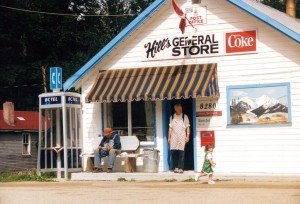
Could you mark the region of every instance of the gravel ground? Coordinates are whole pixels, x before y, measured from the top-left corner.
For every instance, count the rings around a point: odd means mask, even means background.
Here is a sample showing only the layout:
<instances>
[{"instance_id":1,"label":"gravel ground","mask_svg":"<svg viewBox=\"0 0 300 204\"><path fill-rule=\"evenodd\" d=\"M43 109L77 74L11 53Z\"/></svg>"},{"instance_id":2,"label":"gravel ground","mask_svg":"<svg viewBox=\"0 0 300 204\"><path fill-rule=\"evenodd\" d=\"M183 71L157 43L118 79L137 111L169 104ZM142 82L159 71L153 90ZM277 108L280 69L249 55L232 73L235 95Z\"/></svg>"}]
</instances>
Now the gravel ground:
<instances>
[{"instance_id":1,"label":"gravel ground","mask_svg":"<svg viewBox=\"0 0 300 204\"><path fill-rule=\"evenodd\" d=\"M72 204L107 203L111 204L116 203L128 203L132 204L139 203L163 204L186 203L203 203L207 204L214 203L218 203L222 204L227 203L231 204L236 203L241 204L246 203L265 204L300 203L300 182L282 181L270 182L272 181L219 181L214 185L208 185L205 181L195 182L175 182L149 181L145 182L139 181L128 181L124 182L110 181L62 181L58 182L50 182L46 183L30 182L8 183L0 183L0 204L42 204L55 203Z\"/></svg>"}]
</instances>

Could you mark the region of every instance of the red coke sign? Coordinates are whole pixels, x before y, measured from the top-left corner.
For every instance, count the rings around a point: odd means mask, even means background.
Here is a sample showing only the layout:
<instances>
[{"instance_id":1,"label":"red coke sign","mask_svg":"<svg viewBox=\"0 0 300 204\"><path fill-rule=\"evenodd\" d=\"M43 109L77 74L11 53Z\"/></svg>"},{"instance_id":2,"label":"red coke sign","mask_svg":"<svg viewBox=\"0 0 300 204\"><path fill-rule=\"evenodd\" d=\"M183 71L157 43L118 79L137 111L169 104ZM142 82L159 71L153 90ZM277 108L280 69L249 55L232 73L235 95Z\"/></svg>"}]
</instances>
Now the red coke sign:
<instances>
[{"instance_id":1,"label":"red coke sign","mask_svg":"<svg viewBox=\"0 0 300 204\"><path fill-rule=\"evenodd\" d=\"M239 53L252 52L256 52L257 50L256 45L257 47L257 34L256 30L253 30L249 31L233 32L227 33L225 34L226 44L226 53Z\"/></svg>"}]
</instances>

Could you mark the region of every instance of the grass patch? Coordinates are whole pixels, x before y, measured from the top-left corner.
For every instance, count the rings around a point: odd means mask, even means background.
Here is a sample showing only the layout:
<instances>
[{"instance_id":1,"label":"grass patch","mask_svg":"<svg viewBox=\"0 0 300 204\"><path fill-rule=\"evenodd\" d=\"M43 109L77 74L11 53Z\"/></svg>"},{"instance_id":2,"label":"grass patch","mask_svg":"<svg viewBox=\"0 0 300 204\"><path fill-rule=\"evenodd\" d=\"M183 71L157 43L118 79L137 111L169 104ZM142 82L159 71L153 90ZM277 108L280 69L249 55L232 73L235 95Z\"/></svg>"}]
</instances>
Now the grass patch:
<instances>
[{"instance_id":1,"label":"grass patch","mask_svg":"<svg viewBox=\"0 0 300 204\"><path fill-rule=\"evenodd\" d=\"M128 179L121 177L117 179L117 181L122 182L128 181L126 180Z\"/></svg>"},{"instance_id":2,"label":"grass patch","mask_svg":"<svg viewBox=\"0 0 300 204\"><path fill-rule=\"evenodd\" d=\"M176 182L177 180L173 178L174 179L166 179L163 181L168 182Z\"/></svg>"},{"instance_id":3,"label":"grass patch","mask_svg":"<svg viewBox=\"0 0 300 204\"><path fill-rule=\"evenodd\" d=\"M189 178L182 181L183 182L196 182L194 178L190 177Z\"/></svg>"},{"instance_id":4,"label":"grass patch","mask_svg":"<svg viewBox=\"0 0 300 204\"><path fill-rule=\"evenodd\" d=\"M30 171L12 172L0 172L0 182L13 182L30 181L45 182L49 182L54 181L55 177L55 173L41 173L41 176L37 175L35 170L30 170Z\"/></svg>"}]
</instances>

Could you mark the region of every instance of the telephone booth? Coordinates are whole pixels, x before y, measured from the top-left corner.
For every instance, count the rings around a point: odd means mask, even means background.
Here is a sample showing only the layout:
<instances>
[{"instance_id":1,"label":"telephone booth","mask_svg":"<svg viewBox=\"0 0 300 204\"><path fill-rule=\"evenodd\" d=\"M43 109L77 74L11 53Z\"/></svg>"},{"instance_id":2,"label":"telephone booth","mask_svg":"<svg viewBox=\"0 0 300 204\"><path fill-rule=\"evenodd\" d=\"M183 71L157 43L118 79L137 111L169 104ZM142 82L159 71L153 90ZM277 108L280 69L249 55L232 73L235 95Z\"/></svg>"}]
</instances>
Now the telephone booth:
<instances>
[{"instance_id":1,"label":"telephone booth","mask_svg":"<svg viewBox=\"0 0 300 204\"><path fill-rule=\"evenodd\" d=\"M80 94L68 92L54 92L52 93L44 93L39 95L39 133L38 154L37 171L38 173L45 172L57 172L57 177L58 179L62 178L62 172L65 179L69 178L67 173L72 172L81 171L82 167L81 156L82 150L81 111L81 98ZM42 117L45 117L45 122L42 122ZM48 130L43 132L42 129Z\"/></svg>"}]
</instances>

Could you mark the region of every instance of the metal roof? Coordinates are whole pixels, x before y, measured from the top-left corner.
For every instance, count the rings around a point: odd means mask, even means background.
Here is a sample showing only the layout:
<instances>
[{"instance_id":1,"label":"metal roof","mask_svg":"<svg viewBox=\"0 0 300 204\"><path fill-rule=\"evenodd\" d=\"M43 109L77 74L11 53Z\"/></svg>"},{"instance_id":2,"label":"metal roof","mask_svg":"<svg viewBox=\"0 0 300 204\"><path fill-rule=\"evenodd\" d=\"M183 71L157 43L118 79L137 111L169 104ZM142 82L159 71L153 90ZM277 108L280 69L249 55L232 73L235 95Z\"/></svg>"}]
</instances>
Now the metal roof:
<instances>
[{"instance_id":1,"label":"metal roof","mask_svg":"<svg viewBox=\"0 0 300 204\"><path fill-rule=\"evenodd\" d=\"M8 125L8 124L4 122L3 115L3 110L0 110L0 132L7 131L23 131L34 132L38 132L39 128L39 112L33 111L14 111L14 118L15 124L14 126ZM42 130L44 130L45 119L43 116L42 121ZM47 125L48 129L50 126L50 122L48 122Z\"/></svg>"},{"instance_id":2,"label":"metal roof","mask_svg":"<svg viewBox=\"0 0 300 204\"><path fill-rule=\"evenodd\" d=\"M262 21L300 44L299 22L294 18L290 17L284 13L278 11L272 8L267 6L260 3L255 0L226 0L229 2L248 13ZM102 49L82 67L64 83L63 87L65 91L73 87L79 80L83 78L86 73L94 67L112 51L116 47L124 40L161 7L169 0L156 0L146 9L138 16L124 29L114 38Z\"/></svg>"}]
</instances>

